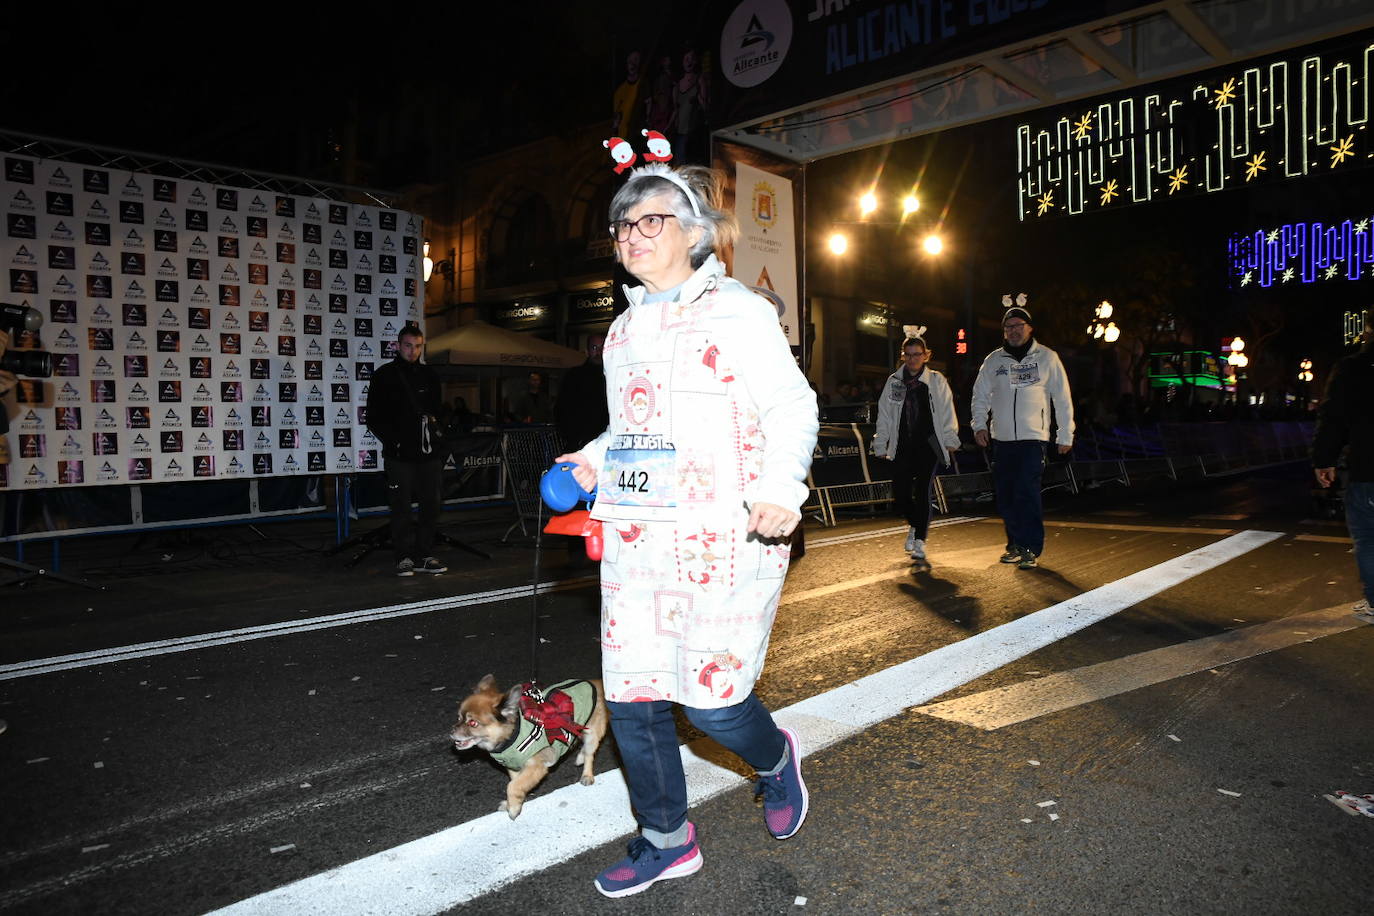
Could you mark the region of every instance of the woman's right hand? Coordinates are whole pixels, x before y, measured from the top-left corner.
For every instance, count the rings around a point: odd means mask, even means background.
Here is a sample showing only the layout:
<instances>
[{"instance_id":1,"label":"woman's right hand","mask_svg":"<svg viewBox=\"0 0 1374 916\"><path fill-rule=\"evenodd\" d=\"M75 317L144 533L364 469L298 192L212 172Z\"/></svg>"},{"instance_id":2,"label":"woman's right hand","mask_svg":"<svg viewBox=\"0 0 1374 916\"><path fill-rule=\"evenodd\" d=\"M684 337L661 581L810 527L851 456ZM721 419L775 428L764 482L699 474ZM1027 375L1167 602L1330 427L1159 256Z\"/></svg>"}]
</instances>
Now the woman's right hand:
<instances>
[{"instance_id":1,"label":"woman's right hand","mask_svg":"<svg viewBox=\"0 0 1374 916\"><path fill-rule=\"evenodd\" d=\"M591 492L597 485L597 471L592 466L586 456L581 451L558 456L555 460L556 463L570 463L574 465L572 473L575 480L584 491Z\"/></svg>"}]
</instances>

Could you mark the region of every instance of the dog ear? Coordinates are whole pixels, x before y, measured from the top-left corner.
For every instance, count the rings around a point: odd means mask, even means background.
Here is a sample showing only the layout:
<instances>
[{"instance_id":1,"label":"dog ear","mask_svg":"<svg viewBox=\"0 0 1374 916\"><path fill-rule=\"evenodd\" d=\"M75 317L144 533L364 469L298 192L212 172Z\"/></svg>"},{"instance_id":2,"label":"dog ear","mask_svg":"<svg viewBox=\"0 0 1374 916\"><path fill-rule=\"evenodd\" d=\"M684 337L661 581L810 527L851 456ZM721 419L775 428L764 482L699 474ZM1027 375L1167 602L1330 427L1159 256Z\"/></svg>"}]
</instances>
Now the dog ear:
<instances>
[{"instance_id":1,"label":"dog ear","mask_svg":"<svg viewBox=\"0 0 1374 916\"><path fill-rule=\"evenodd\" d=\"M489 673L482 678L477 684L474 692L482 692L495 689L494 675Z\"/></svg>"},{"instance_id":2,"label":"dog ear","mask_svg":"<svg viewBox=\"0 0 1374 916\"><path fill-rule=\"evenodd\" d=\"M520 702L524 685L518 684L508 690L503 704L497 712L498 718L503 721L518 719L520 715Z\"/></svg>"}]
</instances>

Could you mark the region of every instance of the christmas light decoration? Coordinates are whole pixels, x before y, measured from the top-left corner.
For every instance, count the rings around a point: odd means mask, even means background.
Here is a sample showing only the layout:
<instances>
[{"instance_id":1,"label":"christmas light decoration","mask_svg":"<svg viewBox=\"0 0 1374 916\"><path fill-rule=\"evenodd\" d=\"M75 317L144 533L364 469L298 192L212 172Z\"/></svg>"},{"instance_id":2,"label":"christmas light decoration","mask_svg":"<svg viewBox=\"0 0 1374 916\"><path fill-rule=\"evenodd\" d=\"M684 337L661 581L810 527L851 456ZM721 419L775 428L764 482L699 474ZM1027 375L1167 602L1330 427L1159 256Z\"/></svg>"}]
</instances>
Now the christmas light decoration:
<instances>
[{"instance_id":1,"label":"christmas light decoration","mask_svg":"<svg viewBox=\"0 0 1374 916\"><path fill-rule=\"evenodd\" d=\"M1116 98L1065 112L1048 126L1019 125L1016 133L1020 220L1078 214L1087 210L1149 202L1159 197L1203 194L1370 164L1374 159L1366 131L1374 84L1374 44L1364 44L1342 54L1273 60L1203 82L1194 79L1153 87L1141 95Z\"/></svg>"},{"instance_id":2,"label":"christmas light decoration","mask_svg":"<svg viewBox=\"0 0 1374 916\"><path fill-rule=\"evenodd\" d=\"M1351 281L1369 278L1374 274L1374 236L1370 216L1358 215L1330 225L1320 222L1299 222L1271 228L1259 228L1233 236L1228 240L1229 270L1233 282L1242 288L1255 284L1267 289L1276 282L1285 283L1295 280L1305 284L1343 279Z\"/></svg>"}]
</instances>

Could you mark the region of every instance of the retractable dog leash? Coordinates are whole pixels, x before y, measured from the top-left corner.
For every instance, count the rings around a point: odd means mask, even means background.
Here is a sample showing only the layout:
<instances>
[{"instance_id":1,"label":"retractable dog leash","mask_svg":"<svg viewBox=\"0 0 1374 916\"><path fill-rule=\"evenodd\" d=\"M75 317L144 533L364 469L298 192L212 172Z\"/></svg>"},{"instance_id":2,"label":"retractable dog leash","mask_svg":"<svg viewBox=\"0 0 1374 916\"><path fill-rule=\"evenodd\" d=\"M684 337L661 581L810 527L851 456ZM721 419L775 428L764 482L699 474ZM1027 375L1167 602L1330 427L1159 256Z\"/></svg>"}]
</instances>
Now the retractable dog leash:
<instances>
[{"instance_id":1,"label":"retractable dog leash","mask_svg":"<svg viewBox=\"0 0 1374 916\"><path fill-rule=\"evenodd\" d=\"M541 498L536 513L536 533L531 610L531 679L536 681L539 643L538 604L542 559L542 535L546 530L550 533L581 536L586 538L586 549L590 559L599 560L601 556L601 524L590 519L589 508L573 511L580 502L590 506L596 495L596 489L585 491L573 476L574 464L565 462L555 465L541 475L539 489ZM554 513L546 527L541 513L546 503Z\"/></svg>"}]
</instances>

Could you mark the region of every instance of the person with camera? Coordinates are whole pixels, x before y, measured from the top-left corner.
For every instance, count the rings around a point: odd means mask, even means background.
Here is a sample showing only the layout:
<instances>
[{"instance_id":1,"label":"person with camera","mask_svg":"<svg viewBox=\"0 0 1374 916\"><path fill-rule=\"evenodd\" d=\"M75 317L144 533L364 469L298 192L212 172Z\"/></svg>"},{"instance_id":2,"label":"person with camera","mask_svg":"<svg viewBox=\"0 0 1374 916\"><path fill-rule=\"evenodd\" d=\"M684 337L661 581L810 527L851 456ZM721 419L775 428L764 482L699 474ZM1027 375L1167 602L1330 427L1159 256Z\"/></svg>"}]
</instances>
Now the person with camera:
<instances>
[{"instance_id":1,"label":"person with camera","mask_svg":"<svg viewBox=\"0 0 1374 916\"><path fill-rule=\"evenodd\" d=\"M366 407L366 425L383 445L390 511L390 533L398 577L412 576L417 572L435 574L446 572L447 567L430 554L441 507L441 474L444 455L438 418L441 410L440 381L436 372L421 361L425 342L423 330L408 324L399 332L396 358L379 368L371 378ZM419 505L418 520L412 518L412 500Z\"/></svg>"}]
</instances>

